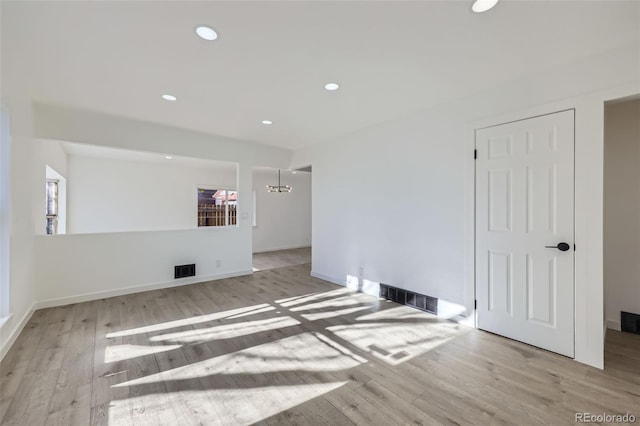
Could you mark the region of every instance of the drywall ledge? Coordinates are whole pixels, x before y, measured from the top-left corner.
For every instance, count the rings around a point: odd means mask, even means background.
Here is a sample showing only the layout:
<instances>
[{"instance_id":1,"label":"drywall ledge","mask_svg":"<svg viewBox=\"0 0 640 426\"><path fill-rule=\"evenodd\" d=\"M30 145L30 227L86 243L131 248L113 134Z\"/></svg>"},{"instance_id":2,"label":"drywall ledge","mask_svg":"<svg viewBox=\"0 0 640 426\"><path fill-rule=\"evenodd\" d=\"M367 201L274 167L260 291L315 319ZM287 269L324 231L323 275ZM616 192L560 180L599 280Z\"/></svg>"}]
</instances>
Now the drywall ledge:
<instances>
[{"instance_id":1,"label":"drywall ledge","mask_svg":"<svg viewBox=\"0 0 640 426\"><path fill-rule=\"evenodd\" d=\"M213 275L188 278L141 285L83 294L74 296L50 299L36 302L34 305L35 310L39 309L48 308L108 298L137 293L161 289L177 287L234 277L252 275L252 270L241 270L237 271Z\"/></svg>"}]
</instances>

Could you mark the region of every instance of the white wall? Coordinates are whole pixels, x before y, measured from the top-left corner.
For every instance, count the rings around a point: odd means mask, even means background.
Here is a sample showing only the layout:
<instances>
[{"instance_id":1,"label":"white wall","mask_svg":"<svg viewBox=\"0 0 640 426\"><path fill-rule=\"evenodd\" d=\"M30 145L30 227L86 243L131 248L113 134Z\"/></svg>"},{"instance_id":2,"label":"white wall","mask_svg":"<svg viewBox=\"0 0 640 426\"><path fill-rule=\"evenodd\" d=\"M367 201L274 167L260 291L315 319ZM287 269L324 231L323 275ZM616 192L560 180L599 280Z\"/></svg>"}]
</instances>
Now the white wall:
<instances>
[{"instance_id":1,"label":"white wall","mask_svg":"<svg viewBox=\"0 0 640 426\"><path fill-rule=\"evenodd\" d=\"M241 194L252 194L252 169L254 165L284 168L290 161L290 152L282 149L123 118L84 111L39 105L34 108L34 125L36 137L45 140L52 140L176 156L190 157L237 163L238 207L239 227L220 229L160 230L137 232L100 233L50 236L40 236L35 239L37 291L35 297L39 306L48 306L172 285L250 273L252 244L252 197ZM174 265L196 262L197 275L195 279L173 280ZM69 166L69 202L73 203L74 168L77 164L71 159ZM130 176L136 172L127 167L126 174Z\"/></svg>"},{"instance_id":2,"label":"white wall","mask_svg":"<svg viewBox=\"0 0 640 426\"><path fill-rule=\"evenodd\" d=\"M33 178L34 174L33 161L34 153L32 141L32 110L30 102L6 82L7 75L3 67L2 84L2 107L8 112L10 119L10 141L9 224L10 239L9 244L9 296L8 311L10 316L0 327L0 360L5 354L17 335L31 315L36 295L34 241L34 222L31 214L35 194L42 186L35 183Z\"/></svg>"},{"instance_id":3,"label":"white wall","mask_svg":"<svg viewBox=\"0 0 640 426\"><path fill-rule=\"evenodd\" d=\"M640 100L605 105L604 138L604 220L604 262L605 314L609 328L620 330L620 311L640 313Z\"/></svg>"},{"instance_id":4,"label":"white wall","mask_svg":"<svg viewBox=\"0 0 640 426\"><path fill-rule=\"evenodd\" d=\"M293 191L289 193L268 193L265 185L277 185L277 170L253 169L253 188L256 193L256 212L257 226L253 228L253 252L258 252L311 246L311 173L301 172L294 174L288 171L282 171L282 185L287 184L293 186Z\"/></svg>"},{"instance_id":5,"label":"white wall","mask_svg":"<svg viewBox=\"0 0 640 426\"><path fill-rule=\"evenodd\" d=\"M91 233L188 229L197 228L197 194L196 189L198 185L211 185L226 189L236 189L236 168L233 164L208 168L175 165L172 160L166 160L166 164L86 157L71 155L69 159L68 186L69 195L68 210L68 233ZM251 194L240 194L246 196Z\"/></svg>"},{"instance_id":6,"label":"white wall","mask_svg":"<svg viewBox=\"0 0 640 426\"><path fill-rule=\"evenodd\" d=\"M523 80L514 82L435 108L368 128L294 153L292 167L309 164L313 165L313 275L345 284L348 275L358 276L360 266L365 280L388 283L467 306L467 313L472 313L474 296L473 163L474 129L486 126L569 108L576 108L576 245L576 360L599 367L603 367L602 232L602 122L603 100L640 91L639 45L634 44ZM343 201L343 209L339 211L329 208L335 198Z\"/></svg>"},{"instance_id":7,"label":"white wall","mask_svg":"<svg viewBox=\"0 0 640 426\"><path fill-rule=\"evenodd\" d=\"M227 228L204 228L188 230L65 235L55 236L37 236L35 245L37 262L36 279L38 286L38 308L72 303L140 291L251 273L251 254L240 228L231 227ZM174 280L174 265L196 263L196 277Z\"/></svg>"}]
</instances>

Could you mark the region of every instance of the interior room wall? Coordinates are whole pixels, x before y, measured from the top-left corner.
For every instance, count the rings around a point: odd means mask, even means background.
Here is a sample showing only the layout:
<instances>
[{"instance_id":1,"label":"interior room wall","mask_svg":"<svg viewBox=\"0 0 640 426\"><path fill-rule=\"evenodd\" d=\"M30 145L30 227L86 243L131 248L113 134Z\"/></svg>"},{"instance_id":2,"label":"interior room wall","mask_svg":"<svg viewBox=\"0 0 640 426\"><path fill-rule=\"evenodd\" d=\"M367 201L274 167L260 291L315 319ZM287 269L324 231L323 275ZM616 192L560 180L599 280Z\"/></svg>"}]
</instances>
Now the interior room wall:
<instances>
[{"instance_id":1,"label":"interior room wall","mask_svg":"<svg viewBox=\"0 0 640 426\"><path fill-rule=\"evenodd\" d=\"M632 93L640 89L639 47L633 44L522 80L516 81L431 109L376 125L333 140L296 151L292 163L293 167L308 164L313 166L312 215L313 275L344 285L353 276L375 283L381 282L444 299L467 307L468 314L473 311L474 290L473 199L473 153L474 129L569 108L576 108L576 209L580 213L576 219L576 360L599 367L603 365L602 264L602 103L612 92ZM342 200L342 209L337 210L330 207L334 199Z\"/></svg>"},{"instance_id":2,"label":"interior room wall","mask_svg":"<svg viewBox=\"0 0 640 426\"><path fill-rule=\"evenodd\" d=\"M632 101L606 104L604 111L604 173L604 268L605 314L609 328L620 330L620 310L640 314L640 237L640 98Z\"/></svg>"},{"instance_id":3,"label":"interior room wall","mask_svg":"<svg viewBox=\"0 0 640 426\"><path fill-rule=\"evenodd\" d=\"M293 191L289 193L268 193L265 185L277 185L277 170L253 169L253 189L256 195L256 225L253 229L253 252L259 252L311 246L311 173L299 172L293 174L289 171L282 171L282 184L287 184L293 186Z\"/></svg>"},{"instance_id":4,"label":"interior room wall","mask_svg":"<svg viewBox=\"0 0 640 426\"><path fill-rule=\"evenodd\" d=\"M10 122L10 160L9 205L8 218L10 235L9 248L9 262L8 315L0 326L0 359L2 358L22 328L30 317L36 297L34 239L34 221L31 213L34 201L34 193L41 188L34 180L33 165L34 151L32 142L33 138L32 115L31 103L24 97L12 90L17 88L5 85L5 75L3 67L1 104L3 108L8 114Z\"/></svg>"},{"instance_id":5,"label":"interior room wall","mask_svg":"<svg viewBox=\"0 0 640 426\"><path fill-rule=\"evenodd\" d=\"M218 187L222 189L236 189L236 164L213 165L209 168L175 164L176 159L166 160L166 164L88 157L72 155L69 158L69 172L68 233L92 233L190 229L197 228L197 186L202 185Z\"/></svg>"},{"instance_id":6,"label":"interior room wall","mask_svg":"<svg viewBox=\"0 0 640 426\"><path fill-rule=\"evenodd\" d=\"M182 230L88 234L72 234L57 236L37 236L35 245L37 262L36 276L38 308L61 305L147 290L242 275L251 273L251 253L239 227ZM190 278L174 279L174 266L196 263L196 277Z\"/></svg>"},{"instance_id":7,"label":"interior room wall","mask_svg":"<svg viewBox=\"0 0 640 426\"><path fill-rule=\"evenodd\" d=\"M288 150L119 117L81 110L42 105L34 105L34 131L37 138L167 155L233 162L237 164L238 206L238 227L219 229L161 230L134 232L99 233L50 236L42 235L35 238L37 291L35 296L39 306L51 306L119 294L251 273L252 249L252 197L241 194L252 194L252 169L254 165L279 168L287 168L291 154ZM173 280L173 266L186 263L196 263L196 278ZM70 189L69 198L74 197Z\"/></svg>"}]
</instances>

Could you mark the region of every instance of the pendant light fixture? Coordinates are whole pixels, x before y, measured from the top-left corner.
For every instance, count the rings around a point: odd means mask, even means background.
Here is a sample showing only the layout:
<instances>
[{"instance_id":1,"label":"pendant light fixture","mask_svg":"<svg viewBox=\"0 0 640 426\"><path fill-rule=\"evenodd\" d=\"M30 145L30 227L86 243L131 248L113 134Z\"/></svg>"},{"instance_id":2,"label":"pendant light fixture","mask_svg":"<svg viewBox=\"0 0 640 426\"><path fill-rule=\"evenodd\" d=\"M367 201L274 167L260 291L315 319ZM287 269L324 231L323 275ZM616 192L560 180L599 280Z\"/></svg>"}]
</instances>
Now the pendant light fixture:
<instances>
[{"instance_id":1,"label":"pendant light fixture","mask_svg":"<svg viewBox=\"0 0 640 426\"><path fill-rule=\"evenodd\" d=\"M489 10L495 6L498 2L498 0L475 0L475 1L472 6L472 10L477 13L481 13Z\"/></svg>"},{"instance_id":2,"label":"pendant light fixture","mask_svg":"<svg viewBox=\"0 0 640 426\"><path fill-rule=\"evenodd\" d=\"M286 192L290 192L292 191L292 187L288 185L281 185L281 172L279 168L278 170L278 185L267 185L266 187L269 193L270 192L276 192L281 193Z\"/></svg>"}]
</instances>

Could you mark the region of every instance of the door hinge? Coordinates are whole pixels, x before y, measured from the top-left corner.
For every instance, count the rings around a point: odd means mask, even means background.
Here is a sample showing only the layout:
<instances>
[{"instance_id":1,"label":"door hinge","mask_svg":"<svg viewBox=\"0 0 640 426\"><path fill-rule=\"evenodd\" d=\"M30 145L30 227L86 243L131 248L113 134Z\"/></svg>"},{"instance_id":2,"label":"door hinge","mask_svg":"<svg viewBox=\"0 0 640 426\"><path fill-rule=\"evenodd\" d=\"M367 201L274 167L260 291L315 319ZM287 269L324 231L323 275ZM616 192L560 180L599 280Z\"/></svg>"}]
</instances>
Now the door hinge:
<instances>
[{"instance_id":1,"label":"door hinge","mask_svg":"<svg viewBox=\"0 0 640 426\"><path fill-rule=\"evenodd\" d=\"M477 300L474 300L474 309L477 310Z\"/></svg>"},{"instance_id":2,"label":"door hinge","mask_svg":"<svg viewBox=\"0 0 640 426\"><path fill-rule=\"evenodd\" d=\"M573 249L574 247L574 251L576 251L576 246L575 243Z\"/></svg>"},{"instance_id":3,"label":"door hinge","mask_svg":"<svg viewBox=\"0 0 640 426\"><path fill-rule=\"evenodd\" d=\"M474 149L474 160L477 160L477 149Z\"/></svg>"}]
</instances>

